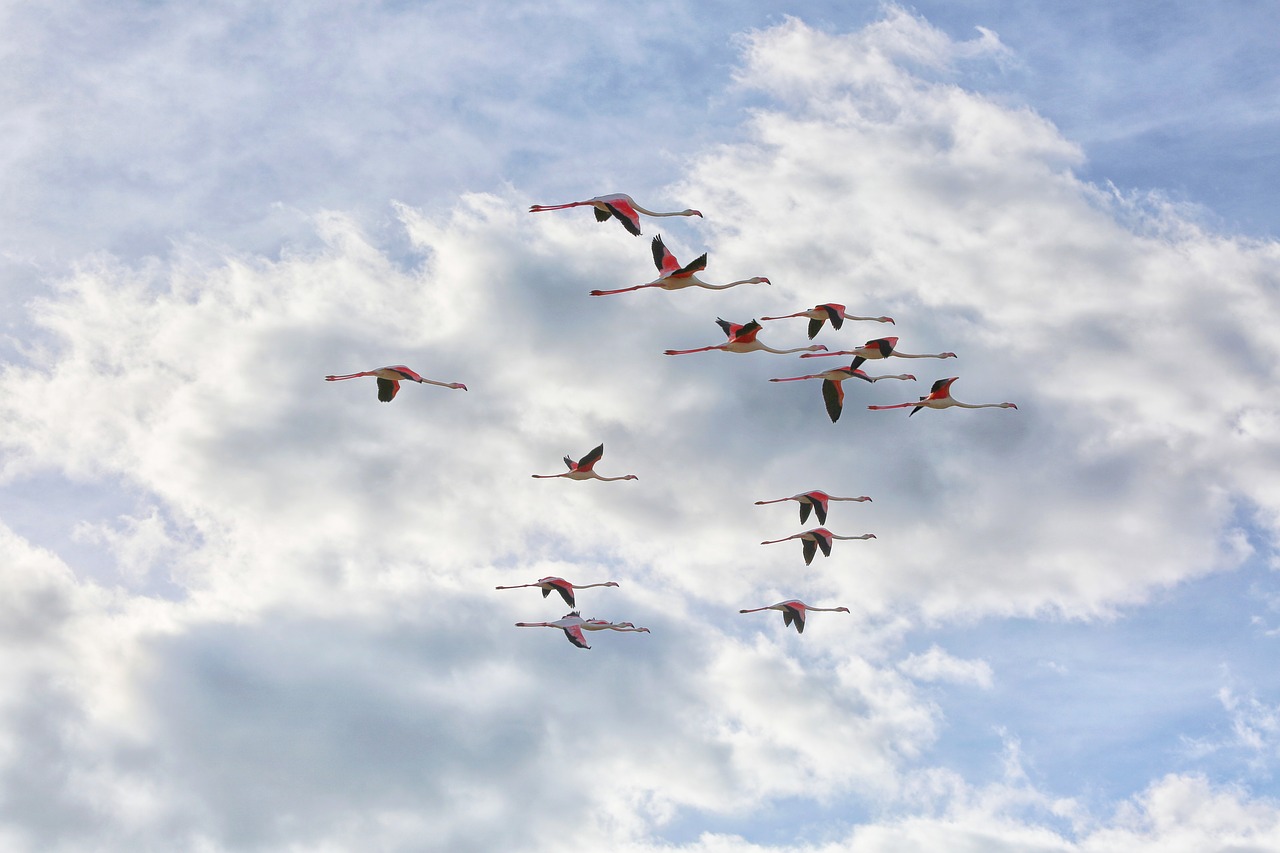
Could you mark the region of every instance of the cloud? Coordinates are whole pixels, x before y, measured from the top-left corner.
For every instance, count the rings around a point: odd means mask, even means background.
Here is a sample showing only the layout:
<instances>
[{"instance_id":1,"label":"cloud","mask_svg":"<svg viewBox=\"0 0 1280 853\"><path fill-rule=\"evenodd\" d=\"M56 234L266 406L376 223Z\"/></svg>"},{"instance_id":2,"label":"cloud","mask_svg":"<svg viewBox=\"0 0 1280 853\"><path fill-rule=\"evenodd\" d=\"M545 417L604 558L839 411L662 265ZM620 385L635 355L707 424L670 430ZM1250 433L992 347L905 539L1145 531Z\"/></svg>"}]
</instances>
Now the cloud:
<instances>
[{"instance_id":1,"label":"cloud","mask_svg":"<svg viewBox=\"0 0 1280 853\"><path fill-rule=\"evenodd\" d=\"M743 849L782 832L766 815L778 802L801 801L842 813L856 802L874 816L819 830L828 849L936 849L945 835L974 849L1068 849L1086 842L1269 837L1275 804L1186 776L1160 779L1114 822L1094 831L1080 807L1016 775L983 789L929 762L946 713L916 681L993 684L991 666L937 648L901 659L902 638L923 626L1017 615L1095 618L1192 577L1233 568L1275 539L1280 499L1266 473L1274 456L1275 245L1211 233L1176 207L1080 181L1081 150L1041 117L955 86L956 64L1003 61L1006 51L989 31L962 43L893 8L877 24L847 36L823 33L794 18L746 37L736 87L761 101L745 123L674 172L660 195L704 209L706 222L646 222L642 241L579 210L531 215L519 182L461 194L451 206L385 198L388 238L343 206L314 214L308 239L277 255L190 239L153 258L91 255L47 282L28 312L32 333L0 375L0 484L8 495L50 477L110 494L110 511L65 511L5 535L12 647L32 650L0 687L9 737L0 777L18 847L67 850L97 837L116 847L421 847L550 849L602 841L624 850L669 846L663 832L685 820L759 821L747 841L705 834L688 849ZM663 357L662 349L718 342L717 316L736 322L832 301L896 318L903 351L961 356L910 362L921 381L850 389L845 419L831 425L815 388L766 383L806 362L763 354ZM803 567L797 550L756 544L795 531L794 506L755 507L752 501L816 488L875 497L873 503L832 505L831 530L877 533ZM514 628L564 612L533 590L493 591L551 573L621 586L583 592L583 615L635 621L654 633L598 636L584 652L553 631ZM659 231L682 259L707 251L717 280L767 274L775 284L716 293L639 293L593 300L587 291L652 279L646 239ZM962 400L1017 400L1019 411L867 412L865 404L914 400L932 379L954 375ZM401 363L471 391L407 385L390 405L377 402L371 380L325 384L323 376ZM816 614L803 634L735 611L793 597L853 612ZM532 480L603 442L602 472L639 474L627 484ZM836 349L886 332L854 321L819 338ZM111 572L60 557L65 542L98 547ZM799 346L804 324L777 322L761 338ZM921 790L937 800L928 813L910 810Z\"/></svg>"}]
</instances>

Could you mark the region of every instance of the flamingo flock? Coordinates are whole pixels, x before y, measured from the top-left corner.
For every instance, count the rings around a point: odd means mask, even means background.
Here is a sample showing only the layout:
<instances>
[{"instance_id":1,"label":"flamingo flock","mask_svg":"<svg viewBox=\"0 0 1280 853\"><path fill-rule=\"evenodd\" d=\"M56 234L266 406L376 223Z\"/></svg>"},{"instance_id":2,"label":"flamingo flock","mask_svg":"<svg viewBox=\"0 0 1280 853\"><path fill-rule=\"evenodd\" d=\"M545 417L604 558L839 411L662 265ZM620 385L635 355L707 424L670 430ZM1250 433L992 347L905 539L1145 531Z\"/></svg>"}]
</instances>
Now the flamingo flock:
<instances>
[{"instance_id":1,"label":"flamingo flock","mask_svg":"<svg viewBox=\"0 0 1280 853\"><path fill-rule=\"evenodd\" d=\"M893 358L916 359L956 359L956 353L917 354L899 351L897 336L874 339L852 349L831 351L822 343L776 349L758 340L762 322L808 319L808 339L813 340L827 325L839 332L847 320L897 324L893 317L852 315L842 303L824 303L794 313L761 317L741 323L715 319L727 339L722 343L690 349L666 349L663 354L670 356L717 351L732 353L766 352L775 355L800 354L801 358L850 356L851 364L815 373L769 379L776 384L820 379L825 410L833 425L841 419L846 398L843 382L856 379L871 384L884 380L915 381L913 373L869 375L861 367L866 361ZM577 591L620 586L615 580L576 584L554 575L531 582L496 586L497 590L537 588L546 600L554 591L572 611L556 620L517 622L515 626L558 628L573 646L590 650L586 635L593 632L650 633L650 629L633 623L583 617L578 607ZM810 567L818 551L829 558L835 540L873 540L877 534L842 535L825 528L832 502L872 502L871 496L841 497L816 489L785 497L754 502L759 506L795 501L802 526L813 514L821 526L776 539L762 540L762 545L800 540L805 565ZM650 242L651 254L659 275L653 281L624 288L590 290L590 297L609 296L649 289L673 291L694 287L718 292L743 285L772 283L768 277L757 276L721 284L709 284L696 276L708 266L706 252L687 264L681 264L658 234ZM530 206L532 213L590 207L600 223L616 218L629 234L641 236L641 217L703 217L695 208L665 212L648 210L624 194L611 194L563 204ZM379 401L392 402L404 381L466 391L466 384L427 379L402 364L355 373L325 376L330 382L367 377L376 378ZM934 381L928 394L910 402L866 406L871 411L911 408L910 416L924 408L1018 408L1011 402L969 404L954 399L949 393L957 376ZM606 477L594 470L605 454L603 442L579 459L564 456L565 472L530 475L536 479L597 480L607 482L639 479L634 473ZM743 614L772 610L782 612L784 629L792 627L802 635L808 612L851 612L847 606L813 606L794 598L764 606L739 610Z\"/></svg>"}]
</instances>

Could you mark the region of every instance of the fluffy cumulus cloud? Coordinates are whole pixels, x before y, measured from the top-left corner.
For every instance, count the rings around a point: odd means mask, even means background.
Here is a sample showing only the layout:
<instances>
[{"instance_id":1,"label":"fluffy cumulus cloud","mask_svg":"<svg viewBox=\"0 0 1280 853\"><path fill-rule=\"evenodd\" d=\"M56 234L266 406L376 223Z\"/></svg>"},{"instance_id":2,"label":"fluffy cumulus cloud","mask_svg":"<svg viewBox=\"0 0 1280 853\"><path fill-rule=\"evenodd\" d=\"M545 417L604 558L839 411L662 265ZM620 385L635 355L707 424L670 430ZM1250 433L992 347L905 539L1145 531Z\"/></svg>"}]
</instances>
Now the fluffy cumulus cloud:
<instances>
[{"instance_id":1,"label":"fluffy cumulus cloud","mask_svg":"<svg viewBox=\"0 0 1280 853\"><path fill-rule=\"evenodd\" d=\"M906 655L902 640L921 627L1011 616L1097 617L1189 578L1234 568L1280 531L1275 404L1277 245L1209 233L1179 208L1078 180L1084 154L1044 119L956 86L956 64L1005 62L1010 53L990 31L960 42L893 8L875 25L841 36L790 19L744 37L734 93L757 103L743 124L639 200L651 206L700 207L706 220L645 220L642 240L579 209L529 216L530 192L516 184L463 194L444 213L388 198L391 239L342 210L314 214L308 243L270 256L189 240L150 260L91 255L46 281L26 310L31 333L0 375L0 485L7 496L48 490L64 511L15 517L1 532L7 660L0 682L0 810L8 849L559 849L586 842L622 850L1197 850L1278 843L1276 804L1192 774L1163 776L1106 815L1040 786L1009 756L1002 780L976 783L930 758L947 718L943 686L990 689L1001 673L939 646ZM816 382L767 383L849 360L716 352L666 358L661 351L722 342L716 321L793 313L825 301L897 324L850 321L817 337L833 351L892 333L903 352L959 356L869 363L868 372L916 375L849 389L841 422L828 421ZM578 592L584 615L631 621L652 633L593 633L590 652L572 648L558 630L512 625L559 618L567 608L532 589L494 590L549 575L621 585ZM683 262L708 251L707 281L769 276L772 285L590 298L587 291L650 281L649 238L658 233ZM829 527L841 535L875 532L804 565L799 542L757 544L797 532L796 503L752 505L813 488L874 501L832 504ZM469 391L406 384L392 404L378 403L371 378L326 384L322 378L400 363ZM965 402L1017 402L1018 409L868 412L866 405L911 402L945 376ZM603 475L637 474L625 483L534 480L604 442ZM775 612L737 613L792 597L851 612L813 612L800 636ZM1223 699L1247 730L1272 738L1274 708ZM760 337L777 348L806 346L804 320L773 320Z\"/></svg>"}]
</instances>

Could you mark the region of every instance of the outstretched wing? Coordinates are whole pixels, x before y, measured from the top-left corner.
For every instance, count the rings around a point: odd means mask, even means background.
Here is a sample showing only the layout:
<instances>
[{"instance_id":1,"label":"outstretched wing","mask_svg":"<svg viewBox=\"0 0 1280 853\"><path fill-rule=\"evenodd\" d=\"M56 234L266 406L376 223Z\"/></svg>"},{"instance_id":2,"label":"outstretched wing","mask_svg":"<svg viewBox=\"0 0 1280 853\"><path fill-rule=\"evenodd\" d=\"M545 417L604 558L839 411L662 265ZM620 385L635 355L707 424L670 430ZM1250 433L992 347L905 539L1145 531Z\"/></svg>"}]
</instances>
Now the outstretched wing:
<instances>
[{"instance_id":1,"label":"outstretched wing","mask_svg":"<svg viewBox=\"0 0 1280 853\"><path fill-rule=\"evenodd\" d=\"M721 318L716 318L717 325L721 328L725 335L731 338L733 337L737 329L742 328L737 324L731 323Z\"/></svg>"},{"instance_id":2,"label":"outstretched wing","mask_svg":"<svg viewBox=\"0 0 1280 853\"><path fill-rule=\"evenodd\" d=\"M707 254L705 253L683 267L672 273L672 277L687 277L705 269L707 264Z\"/></svg>"},{"instance_id":3,"label":"outstretched wing","mask_svg":"<svg viewBox=\"0 0 1280 853\"><path fill-rule=\"evenodd\" d=\"M389 402L397 395L399 388L399 381L377 377L378 399L383 402Z\"/></svg>"},{"instance_id":4,"label":"outstretched wing","mask_svg":"<svg viewBox=\"0 0 1280 853\"><path fill-rule=\"evenodd\" d=\"M797 632L803 634L805 623L805 613L802 609L789 606L784 609L784 622L789 614L790 621L794 622Z\"/></svg>"},{"instance_id":5,"label":"outstretched wing","mask_svg":"<svg viewBox=\"0 0 1280 853\"><path fill-rule=\"evenodd\" d=\"M626 230L636 236L640 236L641 232L639 222L639 217L635 210L628 204L620 199L615 199L604 203L610 214L618 219ZM596 216L599 220L599 212Z\"/></svg>"},{"instance_id":6,"label":"outstretched wing","mask_svg":"<svg viewBox=\"0 0 1280 853\"><path fill-rule=\"evenodd\" d=\"M842 412L844 397L843 384L825 378L822 383L822 391L828 415L833 423L838 421Z\"/></svg>"},{"instance_id":7,"label":"outstretched wing","mask_svg":"<svg viewBox=\"0 0 1280 853\"><path fill-rule=\"evenodd\" d=\"M833 328L837 330L841 329L844 321L844 306L842 305L832 303L819 306L826 311L831 322Z\"/></svg>"},{"instance_id":8,"label":"outstretched wing","mask_svg":"<svg viewBox=\"0 0 1280 853\"><path fill-rule=\"evenodd\" d=\"M602 443L579 460L574 470L581 471L590 471L594 465L602 458L604 448Z\"/></svg>"},{"instance_id":9,"label":"outstretched wing","mask_svg":"<svg viewBox=\"0 0 1280 853\"><path fill-rule=\"evenodd\" d=\"M651 246L655 265L660 273L671 274L679 270L679 263L673 254L665 246L660 234L651 240Z\"/></svg>"},{"instance_id":10,"label":"outstretched wing","mask_svg":"<svg viewBox=\"0 0 1280 853\"><path fill-rule=\"evenodd\" d=\"M566 637L572 644L580 648L587 649L591 647L586 643L584 635L580 627L575 625L571 627L567 627L563 629Z\"/></svg>"},{"instance_id":11,"label":"outstretched wing","mask_svg":"<svg viewBox=\"0 0 1280 853\"><path fill-rule=\"evenodd\" d=\"M567 467L569 471L573 471L577 469L578 463L573 460L567 455L562 458Z\"/></svg>"},{"instance_id":12,"label":"outstretched wing","mask_svg":"<svg viewBox=\"0 0 1280 853\"><path fill-rule=\"evenodd\" d=\"M808 328L808 339L814 339L823 326L826 321L826 318L815 318L810 320Z\"/></svg>"},{"instance_id":13,"label":"outstretched wing","mask_svg":"<svg viewBox=\"0 0 1280 853\"><path fill-rule=\"evenodd\" d=\"M553 582L554 589L559 593L566 603L571 608L575 606L575 598L573 589L566 582L560 583ZM544 598L549 594L550 589L544 588L543 592Z\"/></svg>"},{"instance_id":14,"label":"outstretched wing","mask_svg":"<svg viewBox=\"0 0 1280 853\"><path fill-rule=\"evenodd\" d=\"M806 565L810 565L816 553L817 545L815 541L805 538L802 542L803 554Z\"/></svg>"},{"instance_id":15,"label":"outstretched wing","mask_svg":"<svg viewBox=\"0 0 1280 853\"><path fill-rule=\"evenodd\" d=\"M824 535L824 532L820 532L816 534L816 542L819 548L821 549L824 556L829 557L831 552L832 540L829 535Z\"/></svg>"},{"instance_id":16,"label":"outstretched wing","mask_svg":"<svg viewBox=\"0 0 1280 853\"><path fill-rule=\"evenodd\" d=\"M731 335L734 341L738 343L748 343L754 341L758 333L762 328L757 320L753 319L751 321L738 327Z\"/></svg>"},{"instance_id":17,"label":"outstretched wing","mask_svg":"<svg viewBox=\"0 0 1280 853\"><path fill-rule=\"evenodd\" d=\"M806 500L800 500L800 521L802 524L806 522L811 512L814 508L813 504Z\"/></svg>"}]
</instances>

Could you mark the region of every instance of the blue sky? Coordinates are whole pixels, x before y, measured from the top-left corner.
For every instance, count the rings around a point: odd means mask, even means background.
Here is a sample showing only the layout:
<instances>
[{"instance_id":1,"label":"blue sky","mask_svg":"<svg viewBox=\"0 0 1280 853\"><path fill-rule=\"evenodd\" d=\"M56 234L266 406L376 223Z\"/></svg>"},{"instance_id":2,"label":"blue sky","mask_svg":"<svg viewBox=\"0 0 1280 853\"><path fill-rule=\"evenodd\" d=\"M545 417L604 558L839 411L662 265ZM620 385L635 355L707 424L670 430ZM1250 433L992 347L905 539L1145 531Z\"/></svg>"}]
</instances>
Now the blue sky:
<instances>
[{"instance_id":1,"label":"blue sky","mask_svg":"<svg viewBox=\"0 0 1280 853\"><path fill-rule=\"evenodd\" d=\"M1280 849L1280 687L1273 664L1280 612L1275 584L1277 381L1277 10L1264 4L807 3L781 10L750 3L620 5L411 3L3 6L0 274L0 579L6 652L0 686L0 847L16 850L552 850L587 844L628 851L1129 850ZM919 380L850 388L843 418L832 425L813 383L767 383L830 364L767 354L660 355L721 341L716 317L738 322L833 301L897 325L853 321L816 339L834 350L892 333L903 351L960 357L869 364L872 374L911 370ZM621 585L579 593L583 613L653 629L592 637L589 652L514 622L558 619L565 607L530 590L493 590L549 575ZM876 533L804 566L798 544L757 545L799 531L794 505L753 505L813 488L875 500L833 505L828 526L838 534ZM649 239L657 233L683 262L708 252L707 282L769 276L772 285L592 298L586 292L651 280ZM661 211L697 207L705 219L645 219L640 239L579 209L530 215L526 208L622 191ZM384 406L370 380L325 384L323 376L401 363L469 391L413 386ZM966 402L1017 401L1018 410L868 412L865 405L909 401L946 375ZM532 480L603 442L602 474L637 473L635 483ZM792 597L852 613L815 613L802 637L769 614L736 612ZM809 344L800 320L767 323L760 339L783 349Z\"/></svg>"}]
</instances>

